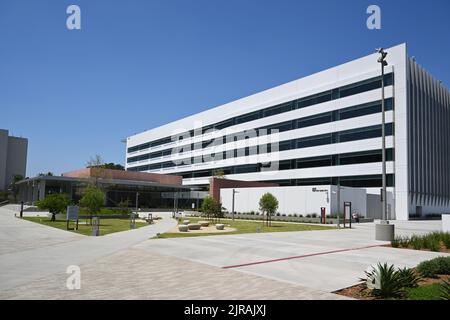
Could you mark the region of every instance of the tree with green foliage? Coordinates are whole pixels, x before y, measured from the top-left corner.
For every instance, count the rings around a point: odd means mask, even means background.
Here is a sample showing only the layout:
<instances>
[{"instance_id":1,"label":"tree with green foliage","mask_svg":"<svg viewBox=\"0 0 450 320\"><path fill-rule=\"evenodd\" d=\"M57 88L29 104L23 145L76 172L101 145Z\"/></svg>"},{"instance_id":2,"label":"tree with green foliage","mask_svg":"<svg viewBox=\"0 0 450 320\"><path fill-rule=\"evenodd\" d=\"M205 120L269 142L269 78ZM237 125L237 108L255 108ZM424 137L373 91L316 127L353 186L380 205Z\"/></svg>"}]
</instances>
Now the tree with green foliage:
<instances>
[{"instance_id":1,"label":"tree with green foliage","mask_svg":"<svg viewBox=\"0 0 450 320\"><path fill-rule=\"evenodd\" d=\"M260 199L259 203L259 207L263 214L265 213L266 217L266 224L267 226L271 226L271 216L276 213L279 204L278 201L275 196L274 196L270 193L265 193Z\"/></svg>"},{"instance_id":2,"label":"tree with green foliage","mask_svg":"<svg viewBox=\"0 0 450 320\"><path fill-rule=\"evenodd\" d=\"M54 176L54 173L50 171L46 172L48 173L40 173L37 175L42 177L45 176Z\"/></svg>"},{"instance_id":3,"label":"tree with green foliage","mask_svg":"<svg viewBox=\"0 0 450 320\"><path fill-rule=\"evenodd\" d=\"M125 169L123 165L114 163L112 162L108 163L104 163L103 165L101 165L103 169L107 169L118 170L124 171Z\"/></svg>"},{"instance_id":4,"label":"tree with green foliage","mask_svg":"<svg viewBox=\"0 0 450 320\"><path fill-rule=\"evenodd\" d=\"M221 217L222 211L222 207L220 203L210 196L207 196L207 197L203 199L203 202L201 207L202 211L206 216L209 220L214 218L218 219Z\"/></svg>"},{"instance_id":5,"label":"tree with green foliage","mask_svg":"<svg viewBox=\"0 0 450 320\"><path fill-rule=\"evenodd\" d=\"M214 177L217 178L222 179L226 179L226 177L225 173L223 169L217 169L219 170L215 170L214 173Z\"/></svg>"},{"instance_id":6,"label":"tree with green foliage","mask_svg":"<svg viewBox=\"0 0 450 320\"><path fill-rule=\"evenodd\" d=\"M56 214L64 212L69 204L70 204L70 200L68 196L65 194L55 193L57 194L50 194L46 196L45 197L45 198L37 201L37 207L42 210L49 210L49 211L52 215L50 222L51 221L55 221L56 219Z\"/></svg>"},{"instance_id":7,"label":"tree with green foliage","mask_svg":"<svg viewBox=\"0 0 450 320\"><path fill-rule=\"evenodd\" d=\"M85 189L84 194L79 203L81 207L86 208L89 214L90 218L90 222L92 225L92 217L100 212L100 210L104 204L105 199L105 195L103 191L99 188L94 185L90 185Z\"/></svg>"}]
</instances>

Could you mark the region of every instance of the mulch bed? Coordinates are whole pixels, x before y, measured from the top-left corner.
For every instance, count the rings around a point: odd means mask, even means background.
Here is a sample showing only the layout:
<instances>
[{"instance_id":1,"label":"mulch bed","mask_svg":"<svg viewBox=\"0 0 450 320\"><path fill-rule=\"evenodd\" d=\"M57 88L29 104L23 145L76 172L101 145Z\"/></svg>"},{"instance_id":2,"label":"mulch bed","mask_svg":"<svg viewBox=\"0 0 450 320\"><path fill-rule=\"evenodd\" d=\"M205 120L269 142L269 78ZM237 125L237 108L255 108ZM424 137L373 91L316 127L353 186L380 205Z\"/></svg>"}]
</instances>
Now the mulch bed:
<instances>
[{"instance_id":1,"label":"mulch bed","mask_svg":"<svg viewBox=\"0 0 450 320\"><path fill-rule=\"evenodd\" d=\"M361 300L381 300L383 299L371 295L371 290L367 288L365 283L359 283L359 284L346 288L333 292L333 293ZM442 281L450 279L450 275L440 275L435 278L423 278L418 282L419 286L429 285L431 284L444 282Z\"/></svg>"}]
</instances>

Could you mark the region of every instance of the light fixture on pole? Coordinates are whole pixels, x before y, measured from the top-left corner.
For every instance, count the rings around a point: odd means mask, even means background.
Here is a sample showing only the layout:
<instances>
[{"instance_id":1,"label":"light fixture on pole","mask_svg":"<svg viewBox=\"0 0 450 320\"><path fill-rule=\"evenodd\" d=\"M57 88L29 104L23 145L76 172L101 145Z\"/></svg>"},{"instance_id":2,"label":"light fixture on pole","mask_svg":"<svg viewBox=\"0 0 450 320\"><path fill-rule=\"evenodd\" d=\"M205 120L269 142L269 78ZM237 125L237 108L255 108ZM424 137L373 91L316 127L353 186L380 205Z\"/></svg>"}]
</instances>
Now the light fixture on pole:
<instances>
[{"instance_id":1,"label":"light fixture on pole","mask_svg":"<svg viewBox=\"0 0 450 320\"><path fill-rule=\"evenodd\" d=\"M387 52L386 53L383 48L376 49L380 56L377 61L381 66L381 95L382 129L382 189L381 193L382 211L382 221L387 221L387 201L386 194L387 196L386 187L386 151L385 120L385 101L384 74L384 69L388 64L386 60Z\"/></svg>"},{"instance_id":2,"label":"light fixture on pole","mask_svg":"<svg viewBox=\"0 0 450 320\"><path fill-rule=\"evenodd\" d=\"M388 64L386 60L387 53L382 47L376 50L380 55L377 61L381 67L381 102L382 124L382 184L381 195L382 213L381 222L375 225L375 236L376 240L387 241L392 241L394 238L394 225L390 224L387 218L387 194L386 187L387 183L386 178L386 145L385 122L385 96L384 69Z\"/></svg>"}]
</instances>

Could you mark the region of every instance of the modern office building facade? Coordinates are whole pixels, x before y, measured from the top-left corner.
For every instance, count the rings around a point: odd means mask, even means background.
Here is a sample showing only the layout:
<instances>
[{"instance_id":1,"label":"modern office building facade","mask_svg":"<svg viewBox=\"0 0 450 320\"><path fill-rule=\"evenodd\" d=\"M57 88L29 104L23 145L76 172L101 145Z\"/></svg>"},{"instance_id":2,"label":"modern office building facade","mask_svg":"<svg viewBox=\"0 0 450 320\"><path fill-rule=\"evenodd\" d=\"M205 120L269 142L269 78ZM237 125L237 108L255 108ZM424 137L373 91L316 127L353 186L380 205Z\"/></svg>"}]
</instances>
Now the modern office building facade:
<instances>
[{"instance_id":1,"label":"modern office building facade","mask_svg":"<svg viewBox=\"0 0 450 320\"><path fill-rule=\"evenodd\" d=\"M8 189L15 176L19 175L25 178L26 172L27 154L28 140L25 138L10 136L8 130L0 129L0 191Z\"/></svg>"},{"instance_id":2,"label":"modern office building facade","mask_svg":"<svg viewBox=\"0 0 450 320\"><path fill-rule=\"evenodd\" d=\"M40 175L17 182L18 190L18 199L27 204L33 204L50 194L61 193L66 194L73 203L78 203L88 185L94 184L103 190L105 194L105 207L123 207L127 201L127 206L148 209L168 210L181 209L190 209L193 202L200 206L199 192L191 192L191 188L182 185L182 180L181 176L145 173L106 169L90 168L82 169L64 173L60 176L46 175Z\"/></svg>"},{"instance_id":3,"label":"modern office building facade","mask_svg":"<svg viewBox=\"0 0 450 320\"><path fill-rule=\"evenodd\" d=\"M211 176L224 175L230 179L277 183L281 186L298 185L337 185L367 189L368 193L379 194L382 182L381 95L381 71L376 53L288 83L132 136L127 138L126 170L182 175L184 185L206 187ZM450 170L448 161L450 153L450 93L445 87L408 56L406 43L387 49L389 65L385 68L385 79L387 187L393 198L389 202L388 217L405 220L415 215L450 212Z\"/></svg>"}]
</instances>

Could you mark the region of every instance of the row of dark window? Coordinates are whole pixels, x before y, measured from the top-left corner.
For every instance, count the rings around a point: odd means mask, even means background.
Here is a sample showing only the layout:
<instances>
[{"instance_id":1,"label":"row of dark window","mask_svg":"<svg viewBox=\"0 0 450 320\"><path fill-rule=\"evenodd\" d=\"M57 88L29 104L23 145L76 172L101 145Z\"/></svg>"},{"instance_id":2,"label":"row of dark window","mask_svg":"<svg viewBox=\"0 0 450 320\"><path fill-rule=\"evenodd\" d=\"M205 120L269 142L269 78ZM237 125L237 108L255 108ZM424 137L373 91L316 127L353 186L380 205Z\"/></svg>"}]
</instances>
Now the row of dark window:
<instances>
[{"instance_id":1,"label":"row of dark window","mask_svg":"<svg viewBox=\"0 0 450 320\"><path fill-rule=\"evenodd\" d=\"M377 76L372 78L345 86L339 87L316 94L271 107L248 113L243 115L228 119L224 121L186 132L182 134L171 137L167 137L157 140L128 148L127 152L129 153L154 147L182 139L183 135L191 137L203 134L207 131L216 130L220 130L231 126L290 111L333 100L357 94L376 89L381 88L381 76ZM385 75L384 81L386 86L393 85L394 81L393 72Z\"/></svg>"},{"instance_id":2,"label":"row of dark window","mask_svg":"<svg viewBox=\"0 0 450 320\"><path fill-rule=\"evenodd\" d=\"M267 164L259 163L233 166L217 169L203 170L199 170L182 173L175 173L185 178L197 178L214 176L218 172L222 172L226 175L233 174L251 173L267 171L300 169L331 166L368 163L381 162L382 160L382 151L381 150L376 150L341 154L337 154L317 157L283 160L278 162L276 167L273 163ZM394 149L386 149L386 161L394 161Z\"/></svg>"},{"instance_id":3,"label":"row of dark window","mask_svg":"<svg viewBox=\"0 0 450 320\"><path fill-rule=\"evenodd\" d=\"M262 136L266 134L270 134L273 130L278 130L280 132L312 126L351 118L377 113L381 112L381 101L374 101L376 102L367 103L349 107L333 111L318 114L285 122L257 128L252 133L257 136ZM233 135L223 136L223 137L191 144L186 146L176 147L180 154L184 150L193 150L202 149L211 146L217 146L229 142L242 140L248 138L251 136L244 131ZM161 151L150 153L128 158L127 163L157 158L170 155L173 149L167 149ZM385 109L388 111L393 109L393 99L390 98L385 100Z\"/></svg>"},{"instance_id":4,"label":"row of dark window","mask_svg":"<svg viewBox=\"0 0 450 320\"><path fill-rule=\"evenodd\" d=\"M330 177L324 177L304 179L295 179L281 180L265 181L279 184L281 186L299 186L322 185L336 185L340 184L341 186L359 188L382 187L382 175L362 175L360 176ZM387 174L386 177L388 187L395 187L395 178L393 174Z\"/></svg>"},{"instance_id":5,"label":"row of dark window","mask_svg":"<svg viewBox=\"0 0 450 320\"><path fill-rule=\"evenodd\" d=\"M235 158L252 155L269 153L273 151L283 151L331 144L352 141L381 137L382 133L382 125L376 125L374 126L366 127L325 134L282 141L276 145L270 144L266 144L262 145L229 150L226 151L182 159L177 160L177 162L169 161L129 168L128 171L140 171L157 170L163 168L167 168L176 167L177 165L205 163L219 160ZM393 123L387 123L385 126L385 133L387 137L393 135Z\"/></svg>"}]
</instances>

